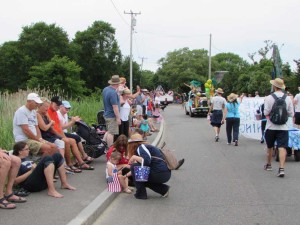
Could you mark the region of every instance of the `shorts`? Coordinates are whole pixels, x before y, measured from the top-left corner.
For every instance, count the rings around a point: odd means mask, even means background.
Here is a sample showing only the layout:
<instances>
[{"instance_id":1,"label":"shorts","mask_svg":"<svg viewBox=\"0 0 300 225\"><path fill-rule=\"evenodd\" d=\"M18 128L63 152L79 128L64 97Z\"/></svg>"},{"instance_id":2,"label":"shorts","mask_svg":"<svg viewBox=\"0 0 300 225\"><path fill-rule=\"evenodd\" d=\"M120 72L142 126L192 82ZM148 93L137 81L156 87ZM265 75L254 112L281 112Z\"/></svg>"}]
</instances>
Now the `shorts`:
<instances>
[{"instance_id":1,"label":"shorts","mask_svg":"<svg viewBox=\"0 0 300 225\"><path fill-rule=\"evenodd\" d=\"M213 112L211 116L211 124L213 127L217 127L220 128L222 124L223 112L222 110L213 110Z\"/></svg>"},{"instance_id":2,"label":"shorts","mask_svg":"<svg viewBox=\"0 0 300 225\"><path fill-rule=\"evenodd\" d=\"M277 147L281 147L285 148L288 147L288 143L289 137L288 130L273 130L267 129L265 133L265 137L266 143L268 148L273 148L275 144L275 140L276 141L276 145Z\"/></svg>"},{"instance_id":3,"label":"shorts","mask_svg":"<svg viewBox=\"0 0 300 225\"><path fill-rule=\"evenodd\" d=\"M105 118L105 119L107 130L110 134L117 135L119 134L119 126L116 120L116 118Z\"/></svg>"},{"instance_id":4,"label":"shorts","mask_svg":"<svg viewBox=\"0 0 300 225\"><path fill-rule=\"evenodd\" d=\"M295 116L294 114L295 119L295 123L296 125L300 125L300 112L295 112Z\"/></svg>"},{"instance_id":5,"label":"shorts","mask_svg":"<svg viewBox=\"0 0 300 225\"><path fill-rule=\"evenodd\" d=\"M56 139L53 143L60 149L64 149L65 147L65 142L59 139Z\"/></svg>"},{"instance_id":6,"label":"shorts","mask_svg":"<svg viewBox=\"0 0 300 225\"><path fill-rule=\"evenodd\" d=\"M43 143L30 139L29 138L26 142L28 146L30 151L34 156L38 155L43 144Z\"/></svg>"},{"instance_id":7,"label":"shorts","mask_svg":"<svg viewBox=\"0 0 300 225\"><path fill-rule=\"evenodd\" d=\"M81 137L79 135L72 133L64 133L66 137L70 138L75 139L76 143L79 144L77 143L81 142Z\"/></svg>"}]
</instances>

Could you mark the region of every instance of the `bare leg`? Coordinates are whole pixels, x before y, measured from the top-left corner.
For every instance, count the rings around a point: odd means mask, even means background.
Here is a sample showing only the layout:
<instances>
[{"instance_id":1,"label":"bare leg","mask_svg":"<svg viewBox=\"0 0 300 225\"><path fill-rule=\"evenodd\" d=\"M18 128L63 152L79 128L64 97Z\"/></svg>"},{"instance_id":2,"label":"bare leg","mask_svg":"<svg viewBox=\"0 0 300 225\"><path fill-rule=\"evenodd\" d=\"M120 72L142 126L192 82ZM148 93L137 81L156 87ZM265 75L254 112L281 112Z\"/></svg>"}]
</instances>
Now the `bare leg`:
<instances>
[{"instance_id":1,"label":"bare leg","mask_svg":"<svg viewBox=\"0 0 300 225\"><path fill-rule=\"evenodd\" d=\"M267 151L267 164L271 165L272 162L273 148L268 148Z\"/></svg>"},{"instance_id":2,"label":"bare leg","mask_svg":"<svg viewBox=\"0 0 300 225\"><path fill-rule=\"evenodd\" d=\"M109 148L113 143L113 141L114 135L113 135L108 132L106 132L104 136L104 140L105 140Z\"/></svg>"},{"instance_id":3,"label":"bare leg","mask_svg":"<svg viewBox=\"0 0 300 225\"><path fill-rule=\"evenodd\" d=\"M124 175L118 174L118 176L120 183L123 188L123 191L129 194L132 193L130 189L128 187L128 178L123 176Z\"/></svg>"},{"instance_id":4,"label":"bare leg","mask_svg":"<svg viewBox=\"0 0 300 225\"><path fill-rule=\"evenodd\" d=\"M68 184L67 179L66 173L65 169L63 165L61 165L58 169L59 177L60 175L61 184L61 188L63 189L76 190L76 188Z\"/></svg>"},{"instance_id":5,"label":"bare leg","mask_svg":"<svg viewBox=\"0 0 300 225\"><path fill-rule=\"evenodd\" d=\"M286 149L281 147L279 149L278 147L279 155L279 162L280 168L284 168L285 164L286 156Z\"/></svg>"},{"instance_id":6,"label":"bare leg","mask_svg":"<svg viewBox=\"0 0 300 225\"><path fill-rule=\"evenodd\" d=\"M62 138L62 139L65 143L65 157L66 163L68 166L72 164L71 159L71 150L69 140L68 138Z\"/></svg>"},{"instance_id":7,"label":"bare leg","mask_svg":"<svg viewBox=\"0 0 300 225\"><path fill-rule=\"evenodd\" d=\"M6 195L13 193L13 191L12 189L15 179L16 178L20 167L21 161L22 160L18 157L13 155L10 155L11 162L11 166L8 175L8 180L6 188ZM14 199L14 196L13 196L9 199Z\"/></svg>"},{"instance_id":8,"label":"bare leg","mask_svg":"<svg viewBox=\"0 0 300 225\"><path fill-rule=\"evenodd\" d=\"M48 188L48 195L56 198L62 198L63 196L63 195L57 192L54 185L53 178L54 168L54 164L52 163L50 164L44 169L44 173L45 175Z\"/></svg>"}]
</instances>

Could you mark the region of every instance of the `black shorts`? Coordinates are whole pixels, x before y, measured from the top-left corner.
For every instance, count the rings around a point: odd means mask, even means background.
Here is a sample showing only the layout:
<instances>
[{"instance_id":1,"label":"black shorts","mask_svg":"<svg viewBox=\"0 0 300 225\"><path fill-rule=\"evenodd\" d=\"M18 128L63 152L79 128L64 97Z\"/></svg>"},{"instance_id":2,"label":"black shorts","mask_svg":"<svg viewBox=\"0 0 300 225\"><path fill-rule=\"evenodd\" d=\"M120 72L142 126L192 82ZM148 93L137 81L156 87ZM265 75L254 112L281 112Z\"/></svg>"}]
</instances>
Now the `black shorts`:
<instances>
[{"instance_id":1,"label":"black shorts","mask_svg":"<svg viewBox=\"0 0 300 225\"><path fill-rule=\"evenodd\" d=\"M266 143L268 148L273 148L275 144L275 140L276 142L276 146L279 147L284 147L284 148L288 147L289 136L288 131L289 130L271 130L267 129L265 133L265 137Z\"/></svg>"},{"instance_id":2,"label":"black shorts","mask_svg":"<svg viewBox=\"0 0 300 225\"><path fill-rule=\"evenodd\" d=\"M81 140L81 139L79 135L71 133L64 133L67 138L70 138L75 139L75 140L77 144L82 141Z\"/></svg>"},{"instance_id":3,"label":"black shorts","mask_svg":"<svg viewBox=\"0 0 300 225\"><path fill-rule=\"evenodd\" d=\"M295 116L294 114L295 119L295 123L296 125L300 125L300 112L295 112Z\"/></svg>"}]
</instances>

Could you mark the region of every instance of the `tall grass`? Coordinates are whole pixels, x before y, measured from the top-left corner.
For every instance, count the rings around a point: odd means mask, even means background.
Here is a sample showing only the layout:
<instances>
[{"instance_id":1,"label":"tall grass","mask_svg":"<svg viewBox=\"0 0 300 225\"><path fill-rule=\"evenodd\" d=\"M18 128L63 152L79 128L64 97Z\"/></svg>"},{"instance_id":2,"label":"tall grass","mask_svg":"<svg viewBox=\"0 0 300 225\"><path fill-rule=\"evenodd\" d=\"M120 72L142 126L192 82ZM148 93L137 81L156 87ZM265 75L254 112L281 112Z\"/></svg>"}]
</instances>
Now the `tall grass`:
<instances>
[{"instance_id":1,"label":"tall grass","mask_svg":"<svg viewBox=\"0 0 300 225\"><path fill-rule=\"evenodd\" d=\"M27 90L25 91L21 90L17 92L12 94L8 93L0 93L0 147L7 150L11 149L14 143L13 130L13 117L16 110L20 107L26 103L27 95L32 92L38 93L42 97L51 98L48 91ZM73 116L77 115L81 117L86 123L91 124L97 124L97 112L103 108L103 104L102 99L99 94L97 98L93 97L86 97L79 101L68 99L62 99L67 100L71 103L72 107L70 113L69 111L69 116Z\"/></svg>"}]
</instances>

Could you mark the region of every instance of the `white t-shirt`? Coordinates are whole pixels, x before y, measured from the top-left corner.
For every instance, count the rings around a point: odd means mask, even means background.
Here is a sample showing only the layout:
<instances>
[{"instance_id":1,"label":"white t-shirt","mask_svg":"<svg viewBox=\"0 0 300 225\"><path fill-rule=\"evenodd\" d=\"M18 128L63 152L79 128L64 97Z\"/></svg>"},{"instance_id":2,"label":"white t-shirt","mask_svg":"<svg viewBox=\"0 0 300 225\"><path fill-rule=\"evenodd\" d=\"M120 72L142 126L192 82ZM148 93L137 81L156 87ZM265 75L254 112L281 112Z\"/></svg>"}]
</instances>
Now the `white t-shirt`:
<instances>
[{"instance_id":1,"label":"white t-shirt","mask_svg":"<svg viewBox=\"0 0 300 225\"><path fill-rule=\"evenodd\" d=\"M58 110L57 112L59 120L60 120L60 125L63 126L63 125L68 123L68 117L67 112L65 115L61 115L63 114ZM64 129L63 132L66 133L69 131L66 129Z\"/></svg>"},{"instance_id":2,"label":"white t-shirt","mask_svg":"<svg viewBox=\"0 0 300 225\"><path fill-rule=\"evenodd\" d=\"M300 93L296 94L296 96L294 98L295 101L296 99L297 103L295 105L295 112L300 112Z\"/></svg>"},{"instance_id":3,"label":"white t-shirt","mask_svg":"<svg viewBox=\"0 0 300 225\"><path fill-rule=\"evenodd\" d=\"M213 105L213 110L222 110L226 103L227 103L224 97L218 96L214 96L211 101L211 102Z\"/></svg>"},{"instance_id":4,"label":"white t-shirt","mask_svg":"<svg viewBox=\"0 0 300 225\"><path fill-rule=\"evenodd\" d=\"M26 141L28 138L26 134L23 131L21 127L21 125L25 125L27 124L29 128L34 135L38 135L37 134L36 126L38 125L37 119L36 112L35 110L30 111L25 105L21 107L15 112L13 120L13 131L15 142L24 141Z\"/></svg>"},{"instance_id":5,"label":"white t-shirt","mask_svg":"<svg viewBox=\"0 0 300 225\"><path fill-rule=\"evenodd\" d=\"M120 119L123 121L128 121L129 116L130 112L130 108L131 108L127 100L126 100L123 106L120 107Z\"/></svg>"},{"instance_id":6,"label":"white t-shirt","mask_svg":"<svg viewBox=\"0 0 300 225\"><path fill-rule=\"evenodd\" d=\"M160 98L157 96L156 95L154 102L154 104L160 104Z\"/></svg>"}]
</instances>

